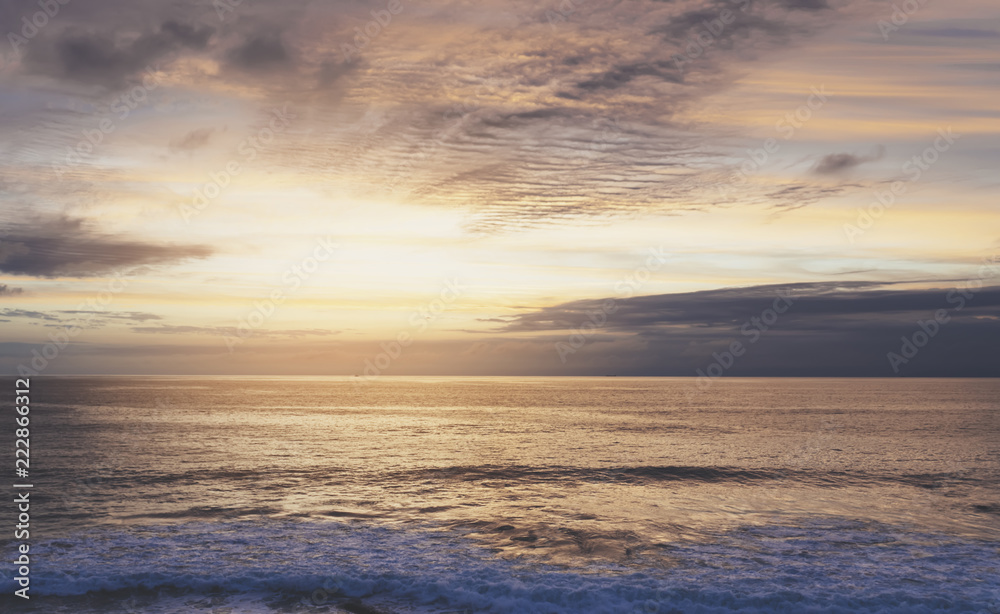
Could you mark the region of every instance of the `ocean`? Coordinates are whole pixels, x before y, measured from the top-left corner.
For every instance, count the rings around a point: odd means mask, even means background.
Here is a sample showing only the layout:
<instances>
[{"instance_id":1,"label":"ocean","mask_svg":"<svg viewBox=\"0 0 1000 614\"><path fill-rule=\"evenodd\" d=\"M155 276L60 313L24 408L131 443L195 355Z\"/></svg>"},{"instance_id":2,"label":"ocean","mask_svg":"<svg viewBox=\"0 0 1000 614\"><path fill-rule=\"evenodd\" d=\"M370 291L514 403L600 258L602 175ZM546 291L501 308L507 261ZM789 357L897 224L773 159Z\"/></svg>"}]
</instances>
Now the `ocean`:
<instances>
[{"instance_id":1,"label":"ocean","mask_svg":"<svg viewBox=\"0 0 1000 614\"><path fill-rule=\"evenodd\" d=\"M719 379L703 390L693 378L383 377L369 382L345 377L35 377L31 383L31 600L14 597L14 504L1 505L6 522L0 542L5 562L0 605L4 612L235 613L704 613L759 612L1000 613L1000 379ZM13 468L13 420L0 436Z\"/></svg>"}]
</instances>

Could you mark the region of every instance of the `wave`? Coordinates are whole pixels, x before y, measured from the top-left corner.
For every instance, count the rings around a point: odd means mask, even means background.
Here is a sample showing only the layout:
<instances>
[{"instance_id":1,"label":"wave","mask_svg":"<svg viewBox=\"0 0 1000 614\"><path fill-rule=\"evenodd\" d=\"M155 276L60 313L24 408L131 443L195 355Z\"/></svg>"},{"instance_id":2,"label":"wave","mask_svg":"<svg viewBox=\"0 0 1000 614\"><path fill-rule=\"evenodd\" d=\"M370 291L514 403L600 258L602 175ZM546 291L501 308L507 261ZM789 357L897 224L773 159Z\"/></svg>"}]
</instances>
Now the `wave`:
<instances>
[{"instance_id":1,"label":"wave","mask_svg":"<svg viewBox=\"0 0 1000 614\"><path fill-rule=\"evenodd\" d=\"M280 489L282 484L294 484L295 480L322 480L327 484L388 482L411 483L417 480L429 482L440 481L479 482L502 481L522 483L579 482L614 482L618 483L669 482L709 483L730 482L740 484L767 481L786 481L829 486L861 486L879 483L896 483L931 489L946 485L994 483L996 476L983 475L975 476L972 472L901 474L785 468L767 468L753 469L719 466L686 466L682 465L599 467L505 465L468 465L371 472L356 468L333 466L291 470L281 469L256 469L193 471L176 473L124 471L96 480L96 484L108 488L141 485L196 485L212 482L248 482L264 489L272 481ZM44 481L47 475L40 471L38 479Z\"/></svg>"},{"instance_id":2,"label":"wave","mask_svg":"<svg viewBox=\"0 0 1000 614\"><path fill-rule=\"evenodd\" d=\"M919 534L888 526L866 523L815 519L794 524L743 527L706 542L658 544L664 558L639 558L630 564L598 563L583 567L559 567L497 557L474 544L461 533L427 526L418 529L367 525L358 521L194 522L166 525L95 529L76 536L33 545L33 594L43 598L101 598L105 612L130 599L168 599L172 596L257 603L263 612L277 603L315 603L318 597L328 604L367 603L376 611L438 612L451 611L539 614L646 612L856 612L893 613L989 612L1000 596L995 590L995 570L1000 564L997 544L937 534ZM16 589L12 579L3 579L0 588L6 596Z\"/></svg>"}]
</instances>

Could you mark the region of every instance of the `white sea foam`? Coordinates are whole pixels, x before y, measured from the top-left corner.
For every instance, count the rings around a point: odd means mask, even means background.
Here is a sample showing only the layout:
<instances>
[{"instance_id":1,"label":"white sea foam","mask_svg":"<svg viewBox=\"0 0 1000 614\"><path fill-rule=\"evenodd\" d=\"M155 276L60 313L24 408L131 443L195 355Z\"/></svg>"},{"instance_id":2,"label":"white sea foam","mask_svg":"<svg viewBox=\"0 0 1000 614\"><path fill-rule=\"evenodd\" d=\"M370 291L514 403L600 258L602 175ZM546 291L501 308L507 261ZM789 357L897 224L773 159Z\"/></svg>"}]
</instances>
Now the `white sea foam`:
<instances>
[{"instance_id":1,"label":"white sea foam","mask_svg":"<svg viewBox=\"0 0 1000 614\"><path fill-rule=\"evenodd\" d=\"M996 461L996 381L784 380L720 381L694 401L684 395L689 382L671 379L565 378L417 381L383 378L360 390L349 382L318 379L52 379L46 382L44 470L32 475L32 604L12 597L12 577L0 578L0 611L27 605L47 614L303 613L346 605L352 598L394 614L492 612L513 614L719 612L973 612L999 614L1000 474ZM11 543L0 538L0 558L13 562Z\"/></svg>"},{"instance_id":2,"label":"white sea foam","mask_svg":"<svg viewBox=\"0 0 1000 614\"><path fill-rule=\"evenodd\" d=\"M96 529L74 538L38 543L35 548L34 586L35 596L77 597L108 590L116 612L171 611L173 601L183 599L188 611L266 612L279 600L306 606L340 603L352 597L393 611L420 612L468 611L537 614L591 613L854 612L905 613L1000 612L999 553L996 544L941 535L911 533L884 526L840 521L813 521L792 525L747 527L720 536L710 543L662 544L662 556L644 556L627 565L599 563L573 569L539 565L528 558L500 559L457 532L430 528L390 528L358 523L274 521L188 524ZM214 594L201 609L192 597ZM8 594L16 587L6 578L2 590ZM143 605L131 599L144 590ZM160 591L151 603L148 591Z\"/></svg>"}]
</instances>

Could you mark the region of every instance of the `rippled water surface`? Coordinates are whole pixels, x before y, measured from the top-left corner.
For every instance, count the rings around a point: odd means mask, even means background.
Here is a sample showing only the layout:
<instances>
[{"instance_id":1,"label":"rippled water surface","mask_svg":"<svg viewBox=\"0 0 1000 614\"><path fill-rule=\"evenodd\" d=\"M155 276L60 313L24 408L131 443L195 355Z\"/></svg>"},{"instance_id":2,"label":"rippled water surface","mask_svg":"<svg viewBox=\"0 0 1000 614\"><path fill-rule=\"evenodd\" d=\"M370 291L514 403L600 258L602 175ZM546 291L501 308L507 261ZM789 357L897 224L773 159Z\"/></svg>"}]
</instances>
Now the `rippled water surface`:
<instances>
[{"instance_id":1,"label":"rippled water surface","mask_svg":"<svg viewBox=\"0 0 1000 614\"><path fill-rule=\"evenodd\" d=\"M704 390L684 378L387 378L361 383L345 378L35 378L32 388L34 607L57 612L712 612L1000 612L1000 382L993 380L725 379ZM0 604L25 605L3 597Z\"/></svg>"}]
</instances>

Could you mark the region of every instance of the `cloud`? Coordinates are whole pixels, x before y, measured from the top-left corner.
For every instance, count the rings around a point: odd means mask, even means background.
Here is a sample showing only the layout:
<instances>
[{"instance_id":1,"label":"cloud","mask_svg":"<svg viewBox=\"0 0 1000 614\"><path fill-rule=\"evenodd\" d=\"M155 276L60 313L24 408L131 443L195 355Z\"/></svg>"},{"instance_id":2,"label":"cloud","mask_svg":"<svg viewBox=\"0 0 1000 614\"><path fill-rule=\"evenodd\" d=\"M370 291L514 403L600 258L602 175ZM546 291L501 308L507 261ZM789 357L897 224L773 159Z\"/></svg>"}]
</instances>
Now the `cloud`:
<instances>
[{"instance_id":1,"label":"cloud","mask_svg":"<svg viewBox=\"0 0 1000 614\"><path fill-rule=\"evenodd\" d=\"M556 343L567 344L573 333L594 320L593 313L606 313L607 322L599 326L588 325L588 342L573 352L566 364L567 373L595 374L611 372L639 375L694 375L737 341L746 349L726 375L763 376L891 376L896 374L887 358L890 352L900 353L903 340L920 331L933 331L928 340L899 373L923 376L1000 376L1000 368L989 340L1000 334L1000 287L988 287L963 294L953 288L895 289L896 284L876 282L824 282L763 286L617 299L610 310L606 299L576 301L521 314L496 330L503 333L536 333L532 342L547 345L557 361ZM764 314L778 302L788 309L769 321ZM932 323L943 312L944 323Z\"/></svg>"},{"instance_id":2,"label":"cloud","mask_svg":"<svg viewBox=\"0 0 1000 614\"><path fill-rule=\"evenodd\" d=\"M191 24L179 23L175 21L167 21L162 24L161 28L161 32L172 36L178 42L192 49L204 49L215 32L215 29L209 26L196 26Z\"/></svg>"},{"instance_id":3,"label":"cloud","mask_svg":"<svg viewBox=\"0 0 1000 614\"><path fill-rule=\"evenodd\" d=\"M130 330L137 333L148 334L186 335L203 335L241 337L241 333L235 326L215 326L165 325L158 326L134 327ZM254 337L280 337L295 338L313 336L326 336L340 334L340 330L314 329L257 329L252 332Z\"/></svg>"},{"instance_id":4,"label":"cloud","mask_svg":"<svg viewBox=\"0 0 1000 614\"><path fill-rule=\"evenodd\" d=\"M551 25L545 9L524 17L518 28L495 27L477 30L467 44L433 52L434 70L416 70L411 63L383 62L376 52L364 55L369 62L354 91L400 111L356 136L361 148L327 160L326 176L349 178L353 189L365 196L390 194L411 203L459 208L468 211L466 229L474 233L495 233L557 224L580 218L599 218L653 211L681 211L711 206L703 196L714 193L713 159L722 165L722 147L714 147L712 132L696 134L703 126L681 125L672 119L732 82L755 56L830 24L837 15L815 14L825 2L784 2L764 10L752 5L740 12L743 2L703 2L576 4L569 18ZM726 10L739 15L712 37L704 53L680 63L676 56ZM846 189L801 187L797 195L780 194L768 204L804 205ZM488 78L469 78L469 67L479 65L488 57ZM384 36L371 44L388 55L400 52ZM737 200L766 200L766 194L740 189ZM545 36L531 25L532 17L545 24Z\"/></svg>"},{"instance_id":5,"label":"cloud","mask_svg":"<svg viewBox=\"0 0 1000 614\"><path fill-rule=\"evenodd\" d=\"M58 35L63 44L83 45L78 77L68 74L65 62L46 56L33 66L61 78L102 83L125 82L155 58L168 82L257 103L263 98L300 101L309 144L291 136L268 152L276 171L324 177L322 189L349 191L361 198L392 196L418 206L455 207L467 212L466 228L473 233L501 232L555 224L569 220L710 207L710 164L725 161L712 129L673 119L733 82L760 53L835 22L841 10L816 12L827 3L814 0L783 0L763 8L743 2L679 0L675 2L575 3L569 19L551 24L552 5L499 5L478 9L433 2L412 17L400 16L349 61L343 61L342 43L354 41L356 26L371 20L370 8L348 3L311 3L295 1L244 3L214 30L195 21L199 12L182 4L159 9L149 18L102 1ZM680 67L674 56L726 9L738 17L712 38L705 53ZM170 141L171 151L192 151L218 136L197 131ZM751 198L747 190L738 192L741 202ZM92 115L72 120L91 123ZM830 193L814 190L816 200ZM797 206L812 201L796 197ZM60 141L54 155L66 150Z\"/></svg>"},{"instance_id":6,"label":"cloud","mask_svg":"<svg viewBox=\"0 0 1000 614\"><path fill-rule=\"evenodd\" d=\"M973 28L963 28L953 27L951 28L933 28L915 29L914 34L929 36L959 38L996 38L1000 37L1000 33L996 30L992 30Z\"/></svg>"},{"instance_id":7,"label":"cloud","mask_svg":"<svg viewBox=\"0 0 1000 614\"><path fill-rule=\"evenodd\" d=\"M779 0L778 4L788 9L806 11L814 11L830 9L831 8L827 1L828 0Z\"/></svg>"},{"instance_id":8,"label":"cloud","mask_svg":"<svg viewBox=\"0 0 1000 614\"><path fill-rule=\"evenodd\" d=\"M60 319L56 316L42 312L19 309L1 309L0 313L7 317L12 317L30 319L35 319L47 321L59 321Z\"/></svg>"},{"instance_id":9,"label":"cloud","mask_svg":"<svg viewBox=\"0 0 1000 614\"><path fill-rule=\"evenodd\" d=\"M189 260L207 258L215 250L205 245L156 243L137 241L99 232L81 219L64 216L37 217L32 220L14 224L7 228L7 237L0 247L0 273L38 277L82 277L97 276L145 265L170 265Z\"/></svg>"},{"instance_id":10,"label":"cloud","mask_svg":"<svg viewBox=\"0 0 1000 614\"><path fill-rule=\"evenodd\" d=\"M31 46L25 65L34 72L112 89L121 88L135 79L138 74L181 50L188 49L199 51L205 48L215 31L211 26L199 26L166 20L156 31L148 31L135 35L121 34L117 32L88 30L70 27L60 33L53 39L41 40Z\"/></svg>"},{"instance_id":11,"label":"cloud","mask_svg":"<svg viewBox=\"0 0 1000 614\"><path fill-rule=\"evenodd\" d=\"M607 89L615 89L625 86L637 78L643 76L655 77L662 80L674 83L681 83L683 79L682 74L675 62L671 61L659 61L657 62L642 62L619 65L577 84L578 88L586 90Z\"/></svg>"},{"instance_id":12,"label":"cloud","mask_svg":"<svg viewBox=\"0 0 1000 614\"><path fill-rule=\"evenodd\" d=\"M707 32L711 37L706 39L708 48L716 46L723 48L731 47L737 39L747 38L754 32L773 37L782 38L796 30L782 20L763 17L753 12L752 3L734 2L719 2L708 8L699 7L672 16L662 24L651 29L649 32L660 35L665 41L682 49L693 39L695 32ZM734 16L730 24L723 23L720 18L724 11L730 12ZM715 26L714 32L707 27L715 20L722 26ZM700 44L704 49L707 44Z\"/></svg>"},{"instance_id":13,"label":"cloud","mask_svg":"<svg viewBox=\"0 0 1000 614\"><path fill-rule=\"evenodd\" d=\"M61 310L56 313L64 314L81 315L92 317L96 316L105 319L122 320L126 321L143 322L154 320L163 320L162 316L146 312L107 312L88 310Z\"/></svg>"},{"instance_id":14,"label":"cloud","mask_svg":"<svg viewBox=\"0 0 1000 614\"><path fill-rule=\"evenodd\" d=\"M884 157L885 153L885 147L879 146L874 153L866 155L860 155L845 153L829 154L822 157L812 168L812 172L822 175L829 175L841 173L859 166L866 163L876 161Z\"/></svg>"},{"instance_id":15,"label":"cloud","mask_svg":"<svg viewBox=\"0 0 1000 614\"><path fill-rule=\"evenodd\" d=\"M740 324L769 307L777 297L787 293L796 305L788 317L806 325L824 318L865 316L870 322L887 315L930 313L947 306L945 298L950 290L937 288L917 290L897 290L890 288L898 282L821 282L758 286L675 294L643 296L617 300L615 312L604 327L608 331L647 333L656 328L675 326L724 327ZM499 330L506 332L564 330L575 328L588 321L589 314L601 309L607 298L570 302L519 315ZM1000 288L988 288L976 294L974 307L992 310L1000 305Z\"/></svg>"},{"instance_id":16,"label":"cloud","mask_svg":"<svg viewBox=\"0 0 1000 614\"><path fill-rule=\"evenodd\" d=\"M0 284L0 296L15 296L19 295L23 293L23 288L17 287L11 287L5 284Z\"/></svg>"},{"instance_id":17,"label":"cloud","mask_svg":"<svg viewBox=\"0 0 1000 614\"><path fill-rule=\"evenodd\" d=\"M280 67L289 63L291 59L288 51L278 32L262 32L251 35L228 53L230 65L244 70L253 71L269 70Z\"/></svg>"},{"instance_id":18,"label":"cloud","mask_svg":"<svg viewBox=\"0 0 1000 614\"><path fill-rule=\"evenodd\" d=\"M179 138L170 141L169 147L172 152L188 152L196 150L206 146L209 142L214 131L214 128L201 128L192 131Z\"/></svg>"},{"instance_id":19,"label":"cloud","mask_svg":"<svg viewBox=\"0 0 1000 614\"><path fill-rule=\"evenodd\" d=\"M44 326L59 328L67 326L77 326L89 328L99 328L110 324L115 321L128 322L144 322L163 319L160 315L144 312L124 312L81 310L60 310L52 312L46 312L17 309L1 309L0 315L15 318L37 320L45 322Z\"/></svg>"},{"instance_id":20,"label":"cloud","mask_svg":"<svg viewBox=\"0 0 1000 614\"><path fill-rule=\"evenodd\" d=\"M776 190L764 192L762 204L768 205L772 208L787 211L803 207L823 199L840 194L852 188L860 187L859 184L852 184L846 183L834 186L822 185L813 185L805 183L786 185Z\"/></svg>"}]
</instances>

